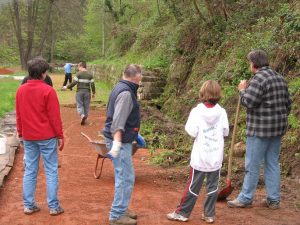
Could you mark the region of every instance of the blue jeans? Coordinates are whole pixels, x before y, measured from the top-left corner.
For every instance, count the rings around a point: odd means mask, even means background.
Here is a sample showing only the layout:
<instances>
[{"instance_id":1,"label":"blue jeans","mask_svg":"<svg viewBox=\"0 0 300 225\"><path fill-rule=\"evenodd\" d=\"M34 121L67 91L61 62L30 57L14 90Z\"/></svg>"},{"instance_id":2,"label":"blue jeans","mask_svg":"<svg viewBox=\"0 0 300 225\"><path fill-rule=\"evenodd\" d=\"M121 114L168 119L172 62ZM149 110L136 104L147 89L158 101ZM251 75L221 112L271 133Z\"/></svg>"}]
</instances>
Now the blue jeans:
<instances>
[{"instance_id":1,"label":"blue jeans","mask_svg":"<svg viewBox=\"0 0 300 225\"><path fill-rule=\"evenodd\" d=\"M124 215L128 207L134 185L135 177L132 160L132 143L122 143L122 145L119 156L113 159L114 170L115 180L115 189L114 198L111 209L110 213L109 220L119 219L120 217ZM108 149L111 149L112 145L112 140L106 138L106 144Z\"/></svg>"},{"instance_id":2,"label":"blue jeans","mask_svg":"<svg viewBox=\"0 0 300 225\"><path fill-rule=\"evenodd\" d=\"M280 175L279 158L281 142L281 136L272 137L268 138L262 138L254 136L248 136L246 146L245 171L245 175L242 190L239 195L238 198L239 201L245 204L249 204L253 201L253 197L257 186L260 174L260 167L262 160L264 163L264 180L266 187L267 196L267 200L273 202L273 201L277 202L280 201Z\"/></svg>"},{"instance_id":3,"label":"blue jeans","mask_svg":"<svg viewBox=\"0 0 300 225\"><path fill-rule=\"evenodd\" d=\"M90 101L91 97L90 92L84 91L78 91L76 94L76 96L77 110L79 114L87 117L89 113Z\"/></svg>"},{"instance_id":4,"label":"blue jeans","mask_svg":"<svg viewBox=\"0 0 300 225\"><path fill-rule=\"evenodd\" d=\"M57 197L58 187L58 162L57 145L57 141L56 137L51 139L38 141L24 141L25 161L25 169L23 181L23 199L25 208L31 208L36 206L35 199L35 193L36 189L37 177L39 166L40 155L42 155L47 184L47 201L49 209L55 209L59 207L59 202Z\"/></svg>"}]
</instances>

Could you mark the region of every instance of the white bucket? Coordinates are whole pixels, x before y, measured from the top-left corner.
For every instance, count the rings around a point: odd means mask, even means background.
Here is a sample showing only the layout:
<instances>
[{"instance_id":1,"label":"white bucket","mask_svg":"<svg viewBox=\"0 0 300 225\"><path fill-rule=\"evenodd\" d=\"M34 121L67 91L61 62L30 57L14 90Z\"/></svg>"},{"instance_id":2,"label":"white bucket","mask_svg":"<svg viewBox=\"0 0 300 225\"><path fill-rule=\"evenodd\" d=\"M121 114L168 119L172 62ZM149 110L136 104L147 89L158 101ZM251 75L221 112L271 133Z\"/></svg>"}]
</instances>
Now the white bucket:
<instances>
[{"instance_id":1,"label":"white bucket","mask_svg":"<svg viewBox=\"0 0 300 225\"><path fill-rule=\"evenodd\" d=\"M0 134L0 154L5 154L6 152L6 137L4 135Z\"/></svg>"}]
</instances>

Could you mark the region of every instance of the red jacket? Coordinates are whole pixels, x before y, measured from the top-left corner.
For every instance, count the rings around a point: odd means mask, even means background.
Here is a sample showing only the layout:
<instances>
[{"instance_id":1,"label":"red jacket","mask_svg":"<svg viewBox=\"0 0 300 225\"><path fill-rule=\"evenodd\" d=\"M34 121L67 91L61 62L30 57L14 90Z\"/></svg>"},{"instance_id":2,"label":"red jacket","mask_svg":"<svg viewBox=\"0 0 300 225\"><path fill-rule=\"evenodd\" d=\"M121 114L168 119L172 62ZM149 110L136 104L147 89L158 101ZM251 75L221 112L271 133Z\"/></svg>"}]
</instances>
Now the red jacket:
<instances>
[{"instance_id":1,"label":"red jacket","mask_svg":"<svg viewBox=\"0 0 300 225\"><path fill-rule=\"evenodd\" d=\"M16 95L16 111L17 129L19 136L26 140L32 141L33 140L46 140L52 138L56 138L63 139L62 123L60 115L60 111L59 102L56 93L53 88L48 85L42 80L28 80L26 84L21 85L18 89Z\"/></svg>"}]
</instances>

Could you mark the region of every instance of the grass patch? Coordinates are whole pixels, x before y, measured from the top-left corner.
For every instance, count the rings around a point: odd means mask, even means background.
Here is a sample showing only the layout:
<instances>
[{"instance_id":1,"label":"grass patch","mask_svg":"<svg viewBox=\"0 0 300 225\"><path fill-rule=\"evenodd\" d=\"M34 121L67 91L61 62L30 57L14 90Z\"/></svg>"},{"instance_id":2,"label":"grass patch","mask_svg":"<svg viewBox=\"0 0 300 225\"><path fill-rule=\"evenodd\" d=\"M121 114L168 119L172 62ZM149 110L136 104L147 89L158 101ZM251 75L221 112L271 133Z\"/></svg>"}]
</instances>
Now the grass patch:
<instances>
[{"instance_id":1,"label":"grass patch","mask_svg":"<svg viewBox=\"0 0 300 225\"><path fill-rule=\"evenodd\" d=\"M75 96L77 87L75 86L71 92L69 89L65 91L61 91L61 89L64 79L64 74L52 74L49 76L51 76L54 86L54 88L57 92L58 97L61 105L71 104L75 104L76 102ZM102 81L96 80L95 82L96 94L95 98L91 100L92 105L95 103L101 102L106 104L108 100L110 92L111 92L112 88L112 86Z\"/></svg>"},{"instance_id":2,"label":"grass patch","mask_svg":"<svg viewBox=\"0 0 300 225\"><path fill-rule=\"evenodd\" d=\"M0 108L0 117L3 117L6 112L12 111L15 107L15 97L16 91L20 84L20 82L12 79L10 78L2 78L4 79L0 79L0 97L1 101Z\"/></svg>"},{"instance_id":3,"label":"grass patch","mask_svg":"<svg viewBox=\"0 0 300 225\"><path fill-rule=\"evenodd\" d=\"M108 101L109 95L111 91L112 87L108 84L104 82L100 81L97 81L95 82L96 94L94 99L91 99L91 104L100 102L106 104ZM70 91L69 89L65 91L60 91L58 88L57 92L60 104L62 105L69 104L75 104L76 102L76 85L73 89L73 91Z\"/></svg>"}]
</instances>

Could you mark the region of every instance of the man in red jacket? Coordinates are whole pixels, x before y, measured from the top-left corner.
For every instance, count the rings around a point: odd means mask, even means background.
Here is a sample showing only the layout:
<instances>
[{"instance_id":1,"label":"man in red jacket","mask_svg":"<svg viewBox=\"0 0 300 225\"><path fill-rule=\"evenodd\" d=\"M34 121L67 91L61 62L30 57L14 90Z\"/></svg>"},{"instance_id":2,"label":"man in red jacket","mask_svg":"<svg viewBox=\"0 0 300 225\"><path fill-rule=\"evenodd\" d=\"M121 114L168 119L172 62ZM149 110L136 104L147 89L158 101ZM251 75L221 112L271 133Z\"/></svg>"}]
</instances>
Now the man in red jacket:
<instances>
[{"instance_id":1,"label":"man in red jacket","mask_svg":"<svg viewBox=\"0 0 300 225\"><path fill-rule=\"evenodd\" d=\"M47 183L47 199L50 215L57 215L64 212L60 205L57 197L58 187L58 162L57 145L59 146L59 150L63 150L64 140L58 99L56 93L53 88L45 83L44 80L47 74L46 72L49 68L49 64L41 57L37 57L28 62L28 71L30 79L23 85L18 88L16 95L16 108L17 130L20 138L22 138L24 143L25 165L25 169L23 181L23 190L24 214L32 214L40 210L35 201L35 194L40 154L43 159Z\"/></svg>"}]
</instances>

